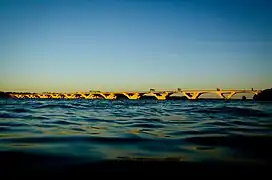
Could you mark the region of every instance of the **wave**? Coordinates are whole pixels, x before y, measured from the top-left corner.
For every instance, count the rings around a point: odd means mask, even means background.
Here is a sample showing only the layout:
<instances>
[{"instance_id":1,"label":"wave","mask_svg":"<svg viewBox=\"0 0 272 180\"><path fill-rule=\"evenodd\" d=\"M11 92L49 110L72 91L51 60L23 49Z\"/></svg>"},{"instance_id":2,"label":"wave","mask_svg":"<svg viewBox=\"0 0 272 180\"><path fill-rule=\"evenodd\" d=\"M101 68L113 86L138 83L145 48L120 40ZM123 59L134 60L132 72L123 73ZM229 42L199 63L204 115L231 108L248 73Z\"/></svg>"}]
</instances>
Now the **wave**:
<instances>
[{"instance_id":1,"label":"wave","mask_svg":"<svg viewBox=\"0 0 272 180\"><path fill-rule=\"evenodd\" d=\"M202 108L192 109L192 111L196 113L213 114L224 114L236 116L247 117L272 117L272 115L263 111L259 110L256 110L251 108L247 108L231 107L224 106L222 107L214 107Z\"/></svg>"},{"instance_id":2,"label":"wave","mask_svg":"<svg viewBox=\"0 0 272 180\"><path fill-rule=\"evenodd\" d=\"M271 150L270 145L272 132L271 111L270 104L234 101L235 102L214 101L117 101L60 100L52 101L34 100L30 101L18 100L9 100L12 104L0 104L0 151L14 151L44 155L52 154L58 157L62 156L71 157L73 162L78 157L85 159L94 159L98 157L102 160L123 160L128 159L138 161L145 161L161 157L180 157L184 161L189 162L194 161L198 162L205 161L255 161L268 162L271 158ZM56 161L52 160L48 166Z\"/></svg>"},{"instance_id":3,"label":"wave","mask_svg":"<svg viewBox=\"0 0 272 180\"><path fill-rule=\"evenodd\" d=\"M134 137L104 137L96 136L98 137L92 136L71 136L65 135L67 136L60 136L40 137L35 137L15 138L11 138L3 139L0 141L7 143L36 143L40 144L55 143L75 143L82 142L95 143L100 144L98 143L107 144L131 144L147 142L151 142L152 140L146 138Z\"/></svg>"}]
</instances>

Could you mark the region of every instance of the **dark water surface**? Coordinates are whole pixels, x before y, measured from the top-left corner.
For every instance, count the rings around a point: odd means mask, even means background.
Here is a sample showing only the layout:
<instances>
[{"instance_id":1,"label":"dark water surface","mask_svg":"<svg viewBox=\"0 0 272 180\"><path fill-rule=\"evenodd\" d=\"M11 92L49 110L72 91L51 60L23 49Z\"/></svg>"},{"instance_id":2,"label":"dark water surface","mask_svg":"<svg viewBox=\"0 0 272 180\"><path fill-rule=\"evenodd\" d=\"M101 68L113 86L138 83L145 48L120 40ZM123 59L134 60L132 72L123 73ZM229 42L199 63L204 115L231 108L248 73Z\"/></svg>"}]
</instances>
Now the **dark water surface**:
<instances>
[{"instance_id":1,"label":"dark water surface","mask_svg":"<svg viewBox=\"0 0 272 180\"><path fill-rule=\"evenodd\" d=\"M6 168L18 167L39 169L71 167L77 165L115 160L119 162L128 160L137 162L152 161L201 163L205 162L238 163L261 165L270 165L272 148L272 103L248 101L184 101L180 100L172 101L143 100L135 101L125 100L121 101L91 100L23 100L11 99L7 100L0 100L0 151L2 160L7 163Z\"/></svg>"}]
</instances>

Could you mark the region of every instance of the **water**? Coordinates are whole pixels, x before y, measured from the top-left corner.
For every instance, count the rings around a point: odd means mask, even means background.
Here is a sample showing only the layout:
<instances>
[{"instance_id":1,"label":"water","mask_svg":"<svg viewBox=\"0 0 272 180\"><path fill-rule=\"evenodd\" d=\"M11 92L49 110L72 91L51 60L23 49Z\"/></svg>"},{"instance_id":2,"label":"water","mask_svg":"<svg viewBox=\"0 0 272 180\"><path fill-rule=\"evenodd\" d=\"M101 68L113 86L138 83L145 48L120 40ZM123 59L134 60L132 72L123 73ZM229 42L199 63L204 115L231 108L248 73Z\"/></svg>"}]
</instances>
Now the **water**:
<instances>
[{"instance_id":1,"label":"water","mask_svg":"<svg viewBox=\"0 0 272 180\"><path fill-rule=\"evenodd\" d=\"M272 121L272 103L248 101L184 101L180 100L172 101L143 100L137 101L124 100L120 101L97 100L52 100L11 99L0 101L0 150L1 158L6 157L12 158L17 161L20 156L17 166L36 168L55 168L114 160L120 161L124 160L139 161L151 160L156 161L196 162L221 162L226 163L230 162L262 165L271 163ZM4 161L11 166L15 166L9 160Z\"/></svg>"}]
</instances>

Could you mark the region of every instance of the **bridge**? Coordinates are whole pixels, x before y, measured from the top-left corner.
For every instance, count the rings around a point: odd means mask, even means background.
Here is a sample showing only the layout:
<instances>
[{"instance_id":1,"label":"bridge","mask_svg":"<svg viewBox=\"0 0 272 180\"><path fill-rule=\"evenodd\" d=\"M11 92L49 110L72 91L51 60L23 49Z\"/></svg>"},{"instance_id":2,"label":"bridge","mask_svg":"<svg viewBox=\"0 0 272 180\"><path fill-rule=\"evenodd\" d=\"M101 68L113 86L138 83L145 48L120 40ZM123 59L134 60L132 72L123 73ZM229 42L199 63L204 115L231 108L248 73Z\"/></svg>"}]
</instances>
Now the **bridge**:
<instances>
[{"instance_id":1,"label":"bridge","mask_svg":"<svg viewBox=\"0 0 272 180\"><path fill-rule=\"evenodd\" d=\"M216 94L219 98L224 99L231 99L235 94L242 93L250 93L254 95L260 94L261 90L224 90L220 89L212 90L182 90L179 88L175 91L155 91L155 89L150 89L150 91L128 92L102 92L98 91L92 92L87 92L65 93L49 93L51 92L43 93L10 93L9 96L13 98L29 98L52 99L104 99L113 100L117 99L124 98L132 100L136 100L140 99L145 96L152 96L159 100L165 100L171 98L171 95L177 94L176 95L184 96L188 99L190 100L194 100L199 99L200 96L204 94L210 93L211 94Z\"/></svg>"}]
</instances>

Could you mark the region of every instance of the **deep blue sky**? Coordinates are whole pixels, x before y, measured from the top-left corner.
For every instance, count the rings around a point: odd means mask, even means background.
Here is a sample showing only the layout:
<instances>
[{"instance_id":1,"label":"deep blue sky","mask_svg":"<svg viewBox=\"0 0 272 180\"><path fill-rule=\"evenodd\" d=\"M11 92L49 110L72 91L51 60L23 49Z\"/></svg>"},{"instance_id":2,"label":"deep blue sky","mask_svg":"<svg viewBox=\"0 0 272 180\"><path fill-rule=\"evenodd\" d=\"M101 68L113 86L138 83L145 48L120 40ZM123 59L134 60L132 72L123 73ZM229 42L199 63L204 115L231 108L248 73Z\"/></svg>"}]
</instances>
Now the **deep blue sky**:
<instances>
[{"instance_id":1,"label":"deep blue sky","mask_svg":"<svg viewBox=\"0 0 272 180\"><path fill-rule=\"evenodd\" d=\"M162 1L146 0L49 0L0 0L0 90L9 91L86 91L93 89L110 91L121 90L149 90L149 88L164 89L175 89L179 87L183 89L213 89L217 87L224 88L248 89L252 87L262 89L271 87L272 47L272 16L271 12L272 4L269 0L169 0Z\"/></svg>"}]
</instances>

